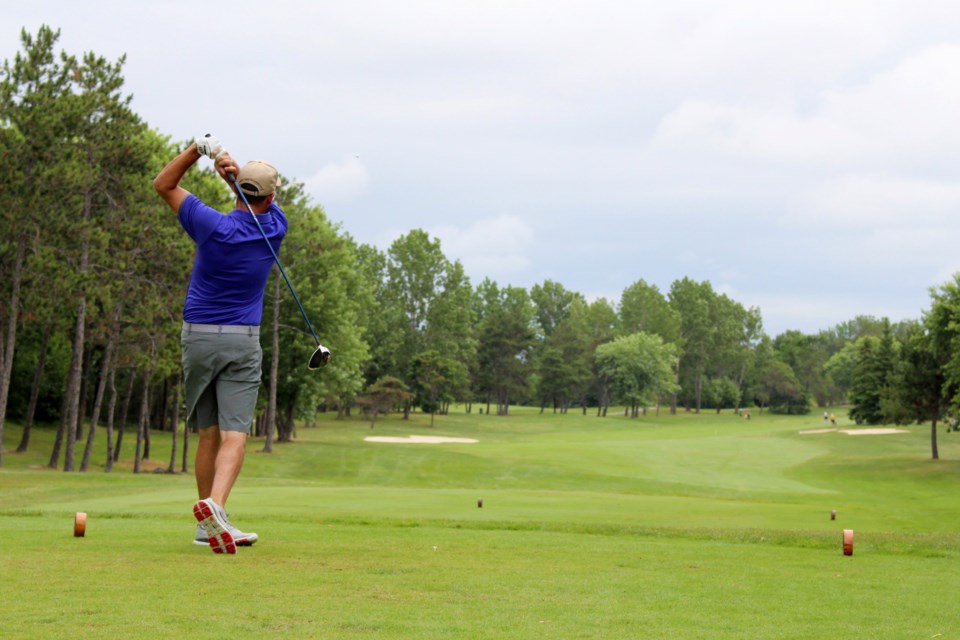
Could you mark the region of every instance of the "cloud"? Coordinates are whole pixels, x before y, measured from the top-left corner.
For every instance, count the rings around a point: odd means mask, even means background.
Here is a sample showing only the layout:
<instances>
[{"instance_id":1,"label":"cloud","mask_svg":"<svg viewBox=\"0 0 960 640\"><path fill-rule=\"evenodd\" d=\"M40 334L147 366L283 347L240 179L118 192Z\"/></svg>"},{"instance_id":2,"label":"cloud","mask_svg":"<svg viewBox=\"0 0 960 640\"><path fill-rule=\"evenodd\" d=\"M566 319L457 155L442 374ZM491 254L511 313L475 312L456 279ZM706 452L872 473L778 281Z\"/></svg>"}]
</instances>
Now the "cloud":
<instances>
[{"instance_id":1,"label":"cloud","mask_svg":"<svg viewBox=\"0 0 960 640\"><path fill-rule=\"evenodd\" d=\"M450 260L460 260L471 279L478 281L487 276L503 284L508 284L510 277L514 277L529 266L531 262L530 251L534 244L535 230L526 220L514 215L502 214L496 217L476 220L463 227L448 224L432 228L429 233L440 240L443 252Z\"/></svg>"},{"instance_id":2,"label":"cloud","mask_svg":"<svg viewBox=\"0 0 960 640\"><path fill-rule=\"evenodd\" d=\"M875 296L842 294L826 291L822 294L803 294L781 293L748 295L726 292L746 307L756 306L760 309L765 329L770 335L775 336L787 330L796 330L806 333L813 333L834 327L841 322L863 315L879 318L887 317L893 322L919 318L922 312L925 290L921 290L908 300L894 297L879 301ZM772 333L770 327L775 327Z\"/></svg>"},{"instance_id":3,"label":"cloud","mask_svg":"<svg viewBox=\"0 0 960 640\"><path fill-rule=\"evenodd\" d=\"M891 68L868 77L853 85L822 89L811 110L800 110L794 98L767 105L760 102L744 105L730 101L689 98L682 101L661 119L654 134L654 145L667 148L703 149L755 159L780 162L837 166L853 165L870 166L882 162L889 166L910 167L936 154L955 156L960 145L960 121L954 116L960 105L960 75L951 72L960 65L960 45L937 44L905 58Z\"/></svg>"},{"instance_id":4,"label":"cloud","mask_svg":"<svg viewBox=\"0 0 960 640\"><path fill-rule=\"evenodd\" d=\"M306 191L318 202L324 205L346 202L354 199L365 193L370 182L370 177L366 168L358 156L345 157L341 162L330 163L324 166L313 175L304 181Z\"/></svg>"},{"instance_id":5,"label":"cloud","mask_svg":"<svg viewBox=\"0 0 960 640\"><path fill-rule=\"evenodd\" d=\"M851 175L824 183L813 190L799 202L797 218L784 218L789 225L792 219L802 224L829 224L830 228L848 227L873 229L884 226L901 225L913 228L923 225L940 225L955 226L956 213L960 208L960 182L949 182L878 175Z\"/></svg>"}]
</instances>

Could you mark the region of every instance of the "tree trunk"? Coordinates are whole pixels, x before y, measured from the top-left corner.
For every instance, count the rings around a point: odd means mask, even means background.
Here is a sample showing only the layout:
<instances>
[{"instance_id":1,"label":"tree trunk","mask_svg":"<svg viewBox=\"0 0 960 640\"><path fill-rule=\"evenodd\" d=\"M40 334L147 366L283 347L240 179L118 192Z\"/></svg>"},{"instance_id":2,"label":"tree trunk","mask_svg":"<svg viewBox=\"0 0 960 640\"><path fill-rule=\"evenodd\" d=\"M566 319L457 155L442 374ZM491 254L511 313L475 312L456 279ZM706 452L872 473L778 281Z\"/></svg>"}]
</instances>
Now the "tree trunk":
<instances>
[{"instance_id":1,"label":"tree trunk","mask_svg":"<svg viewBox=\"0 0 960 640\"><path fill-rule=\"evenodd\" d=\"M83 368L86 308L87 304L83 280L86 276L89 268L89 239L84 235L81 244L81 251L78 272L81 282L71 362L67 387L67 425L64 471L73 471L78 421L82 419L82 411L80 405L80 396ZM88 223L91 217L92 199L92 192L88 190L84 195L83 216L83 224Z\"/></svg>"},{"instance_id":2,"label":"tree trunk","mask_svg":"<svg viewBox=\"0 0 960 640\"><path fill-rule=\"evenodd\" d=\"M64 436L67 428L67 397L64 395L61 402L61 418L50 459L48 464L49 468L55 469L58 468L60 455L62 448Z\"/></svg>"},{"instance_id":3,"label":"tree trunk","mask_svg":"<svg viewBox=\"0 0 960 640\"><path fill-rule=\"evenodd\" d=\"M703 383L703 379L702 374L698 373L695 382L695 400L696 414L699 414L701 410L701 403Z\"/></svg>"},{"instance_id":4,"label":"tree trunk","mask_svg":"<svg viewBox=\"0 0 960 640\"><path fill-rule=\"evenodd\" d=\"M26 452L29 445L30 434L35 415L46 357L50 340L55 323L56 322L52 320L45 326L37 362L35 368L33 380L31 388L31 393L25 418L20 442L16 450L19 453Z\"/></svg>"},{"instance_id":5,"label":"tree trunk","mask_svg":"<svg viewBox=\"0 0 960 640\"><path fill-rule=\"evenodd\" d=\"M181 472L185 473L189 472L189 430L185 423L184 431L181 467Z\"/></svg>"},{"instance_id":6,"label":"tree trunk","mask_svg":"<svg viewBox=\"0 0 960 640\"><path fill-rule=\"evenodd\" d=\"M294 408L292 404L288 403L284 408L282 417L278 411L277 428L277 442L288 442L292 441L293 433L293 412Z\"/></svg>"},{"instance_id":7,"label":"tree trunk","mask_svg":"<svg viewBox=\"0 0 960 640\"><path fill-rule=\"evenodd\" d=\"M181 472L185 473L189 472L189 428L187 424L186 415L183 436L183 443L181 463ZM181 382L180 386L182 386L182 372L178 378Z\"/></svg>"},{"instance_id":8,"label":"tree trunk","mask_svg":"<svg viewBox=\"0 0 960 640\"><path fill-rule=\"evenodd\" d=\"M172 441L170 461L168 468L168 473L175 473L176 452L177 452L179 425L179 419L181 376L179 370L174 379L173 400L172 414L171 417Z\"/></svg>"},{"instance_id":9,"label":"tree trunk","mask_svg":"<svg viewBox=\"0 0 960 640\"><path fill-rule=\"evenodd\" d=\"M285 409L284 421L284 429L286 433L286 437L285 442L290 442L294 434L295 428L293 416L294 407L292 404L288 404Z\"/></svg>"},{"instance_id":10,"label":"tree trunk","mask_svg":"<svg viewBox=\"0 0 960 640\"><path fill-rule=\"evenodd\" d=\"M120 323L123 309L127 295L126 279L117 303L114 308L108 340L104 351L102 371L95 398L94 405L91 416L90 430L88 435L81 466L81 471L87 471L91 454L95 430L100 418L102 403L106 388L110 385L112 393L109 410L111 414L108 419L112 426L113 412L115 405L115 399L116 393L114 383L114 356L120 337ZM112 428L108 433L107 443L108 459L111 446ZM108 460L107 466L108 470L113 467Z\"/></svg>"},{"instance_id":11,"label":"tree trunk","mask_svg":"<svg viewBox=\"0 0 960 640\"><path fill-rule=\"evenodd\" d=\"M272 337L271 348L271 359L268 389L268 400L266 417L265 438L263 452L272 453L273 438L276 426L277 406L277 396L279 361L279 334L281 290L279 273L276 273L274 279L273 313L271 320Z\"/></svg>"},{"instance_id":12,"label":"tree trunk","mask_svg":"<svg viewBox=\"0 0 960 640\"><path fill-rule=\"evenodd\" d=\"M106 438L106 451L105 472L112 472L113 456L113 439L114 419L117 397L117 391L115 383L115 368L111 368L108 383L110 391L110 398L108 406L107 424L106 429L107 433Z\"/></svg>"},{"instance_id":13,"label":"tree trunk","mask_svg":"<svg viewBox=\"0 0 960 640\"><path fill-rule=\"evenodd\" d=\"M119 313L115 311L114 320L104 353L100 379L98 384L91 416L90 424L83 455L80 470L87 471L91 455L96 428L99 421L104 396L108 381L112 374L113 364L113 354L115 350L115 341L119 339Z\"/></svg>"},{"instance_id":14,"label":"tree trunk","mask_svg":"<svg viewBox=\"0 0 960 640\"><path fill-rule=\"evenodd\" d=\"M124 432L128 417L130 403L131 403L136 376L136 369L131 369L129 376L127 388L124 396L124 400L122 405L119 426L117 432L117 437L113 453L113 461L115 462L119 460Z\"/></svg>"},{"instance_id":15,"label":"tree trunk","mask_svg":"<svg viewBox=\"0 0 960 640\"><path fill-rule=\"evenodd\" d=\"M146 460L150 459L151 455L151 427L150 429L151 422L150 409L152 405L149 401L149 389L148 387L147 396L147 413L145 417L145 426L143 430L143 445L142 458Z\"/></svg>"},{"instance_id":16,"label":"tree trunk","mask_svg":"<svg viewBox=\"0 0 960 640\"><path fill-rule=\"evenodd\" d=\"M75 326L73 350L69 372L65 398L66 402L66 439L64 471L74 471L74 456L77 433L77 422L82 418L80 408L80 388L82 380L83 356L83 345L85 330L86 300L85 295L81 293Z\"/></svg>"},{"instance_id":17,"label":"tree trunk","mask_svg":"<svg viewBox=\"0 0 960 640\"><path fill-rule=\"evenodd\" d=\"M141 401L139 416L136 448L134 466L134 473L139 473L141 469L142 450L144 445L145 435L148 425L149 402L148 398L149 394L149 379L150 375L149 368L143 372L143 377Z\"/></svg>"},{"instance_id":18,"label":"tree trunk","mask_svg":"<svg viewBox=\"0 0 960 640\"><path fill-rule=\"evenodd\" d=\"M22 276L24 256L26 251L27 239L26 234L20 234L17 243L13 272L11 276L11 292L8 311L6 334L4 343L0 347L0 387L0 465L2 465L2 438L12 373L13 358L16 344L16 332L19 316L19 298Z\"/></svg>"},{"instance_id":19,"label":"tree trunk","mask_svg":"<svg viewBox=\"0 0 960 640\"><path fill-rule=\"evenodd\" d=\"M933 460L939 460L938 448L937 433L936 429L937 425L937 420L936 416L934 416L931 423L931 451Z\"/></svg>"},{"instance_id":20,"label":"tree trunk","mask_svg":"<svg viewBox=\"0 0 960 640\"><path fill-rule=\"evenodd\" d=\"M85 349L84 355L82 360L83 364L81 374L81 380L78 407L76 435L76 442L80 442L83 438L85 421L90 385L90 379L92 374L93 356L89 349Z\"/></svg>"}]
</instances>

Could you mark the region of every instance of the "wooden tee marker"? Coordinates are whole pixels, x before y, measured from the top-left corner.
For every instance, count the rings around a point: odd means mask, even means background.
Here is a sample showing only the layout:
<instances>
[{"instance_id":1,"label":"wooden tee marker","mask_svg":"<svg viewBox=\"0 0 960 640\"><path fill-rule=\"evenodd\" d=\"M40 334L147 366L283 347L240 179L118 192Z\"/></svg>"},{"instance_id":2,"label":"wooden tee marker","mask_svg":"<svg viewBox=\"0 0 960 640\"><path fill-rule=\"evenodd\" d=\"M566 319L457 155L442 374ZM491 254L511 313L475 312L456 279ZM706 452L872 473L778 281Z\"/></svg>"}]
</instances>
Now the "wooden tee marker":
<instances>
[{"instance_id":1,"label":"wooden tee marker","mask_svg":"<svg viewBox=\"0 0 960 640\"><path fill-rule=\"evenodd\" d=\"M854 531L851 529L844 529L843 532L843 552L845 556L853 556L853 549Z\"/></svg>"},{"instance_id":2,"label":"wooden tee marker","mask_svg":"<svg viewBox=\"0 0 960 640\"><path fill-rule=\"evenodd\" d=\"M77 512L75 516L74 529L74 537L84 537L85 535L87 516L86 512Z\"/></svg>"}]
</instances>

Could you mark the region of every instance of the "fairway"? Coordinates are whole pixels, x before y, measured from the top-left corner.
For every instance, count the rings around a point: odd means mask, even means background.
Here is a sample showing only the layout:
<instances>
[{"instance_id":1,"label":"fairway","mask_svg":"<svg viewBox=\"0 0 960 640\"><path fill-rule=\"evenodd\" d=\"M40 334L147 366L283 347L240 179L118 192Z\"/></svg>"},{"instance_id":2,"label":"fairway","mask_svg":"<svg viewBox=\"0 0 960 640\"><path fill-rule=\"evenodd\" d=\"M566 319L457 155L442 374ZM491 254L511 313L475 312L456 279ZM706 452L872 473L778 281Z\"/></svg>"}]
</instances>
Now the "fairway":
<instances>
[{"instance_id":1,"label":"fairway","mask_svg":"<svg viewBox=\"0 0 960 640\"><path fill-rule=\"evenodd\" d=\"M929 460L929 426L910 427L907 433L866 436L800 433L824 427L820 417L715 414L602 418L512 408L509 418L456 412L438 417L432 430L429 415L381 417L372 431L367 420L321 417L316 428L300 428L295 443L277 445L273 454L258 453L263 441L251 440L243 474L228 507L238 526L260 533L261 541L229 558L192 546L193 474L131 473L128 453L113 472L64 473L45 469L53 432L38 430L30 453L13 454L20 426L8 424L0 480L0 597L4 604L4 638L131 638L220 636L242 638L907 638L960 637L960 623L951 603L959 587L960 435L940 433L940 461ZM405 438L414 435L472 440L431 444L365 441L370 436ZM170 434L154 433L151 468L167 466ZM88 513L86 537L73 537L73 517L78 510ZM856 531L854 556L842 555L842 529Z\"/></svg>"}]
</instances>

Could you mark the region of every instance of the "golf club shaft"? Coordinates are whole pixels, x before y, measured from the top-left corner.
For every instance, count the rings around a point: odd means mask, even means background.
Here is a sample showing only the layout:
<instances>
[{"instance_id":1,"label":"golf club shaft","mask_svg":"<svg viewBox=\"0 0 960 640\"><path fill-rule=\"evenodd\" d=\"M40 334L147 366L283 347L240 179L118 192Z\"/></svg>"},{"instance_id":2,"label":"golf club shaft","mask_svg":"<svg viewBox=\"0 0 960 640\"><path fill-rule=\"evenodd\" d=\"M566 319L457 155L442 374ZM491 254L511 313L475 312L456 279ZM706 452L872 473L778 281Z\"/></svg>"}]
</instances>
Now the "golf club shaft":
<instances>
[{"instance_id":1,"label":"golf club shaft","mask_svg":"<svg viewBox=\"0 0 960 640\"><path fill-rule=\"evenodd\" d=\"M240 187L235 176L231 174L235 189L253 218L270 251L273 258L297 305L308 328L318 347L322 345L306 313L304 308L291 283L280 261L278 256L257 217Z\"/></svg>"}]
</instances>

